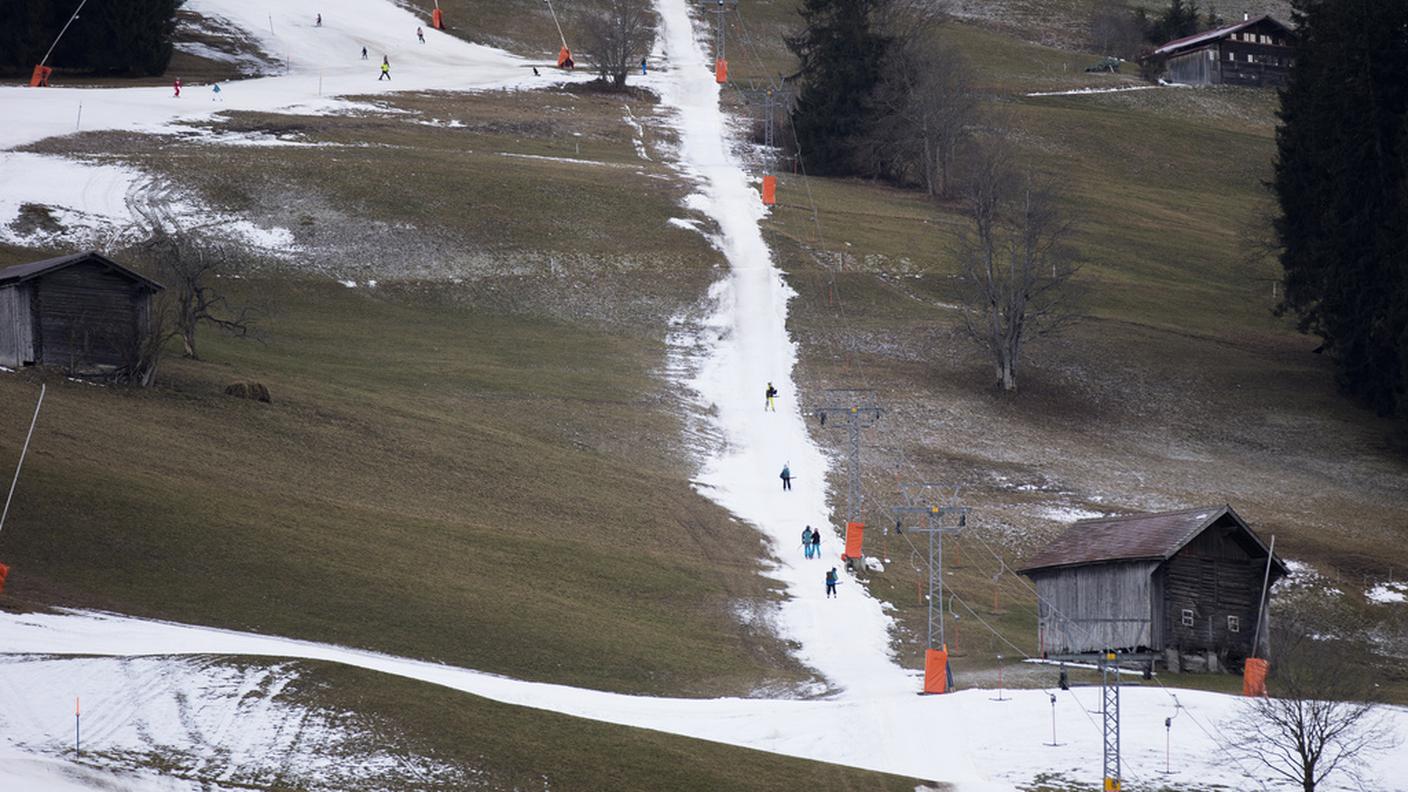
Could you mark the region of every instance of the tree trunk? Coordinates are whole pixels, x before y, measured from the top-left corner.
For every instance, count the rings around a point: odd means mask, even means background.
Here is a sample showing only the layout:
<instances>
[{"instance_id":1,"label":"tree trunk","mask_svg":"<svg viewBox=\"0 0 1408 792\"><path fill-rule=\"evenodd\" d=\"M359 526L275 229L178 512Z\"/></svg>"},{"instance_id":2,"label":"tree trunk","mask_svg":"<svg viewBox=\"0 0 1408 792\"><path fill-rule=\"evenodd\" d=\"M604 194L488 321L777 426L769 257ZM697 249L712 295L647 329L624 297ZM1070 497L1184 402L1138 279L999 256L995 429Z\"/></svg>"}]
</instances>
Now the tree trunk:
<instances>
[{"instance_id":1,"label":"tree trunk","mask_svg":"<svg viewBox=\"0 0 1408 792\"><path fill-rule=\"evenodd\" d=\"M192 359L198 359L195 343L195 326L192 324L183 328L181 333L185 356Z\"/></svg>"}]
</instances>

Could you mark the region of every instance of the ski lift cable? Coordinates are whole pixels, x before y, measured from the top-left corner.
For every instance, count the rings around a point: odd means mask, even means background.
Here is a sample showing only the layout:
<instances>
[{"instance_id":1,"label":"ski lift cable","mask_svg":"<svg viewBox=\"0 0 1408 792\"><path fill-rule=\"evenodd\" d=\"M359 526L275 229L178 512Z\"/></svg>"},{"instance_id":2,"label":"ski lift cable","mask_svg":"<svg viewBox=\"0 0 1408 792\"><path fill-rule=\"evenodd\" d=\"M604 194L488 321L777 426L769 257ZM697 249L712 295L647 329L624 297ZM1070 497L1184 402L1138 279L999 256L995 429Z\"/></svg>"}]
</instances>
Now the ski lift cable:
<instances>
[{"instance_id":1,"label":"ski lift cable","mask_svg":"<svg viewBox=\"0 0 1408 792\"><path fill-rule=\"evenodd\" d=\"M87 0L81 0L78 6L63 27L40 62L41 66L46 65L49 58L61 39L73 22L77 19L80 12L86 4Z\"/></svg>"},{"instance_id":2,"label":"ski lift cable","mask_svg":"<svg viewBox=\"0 0 1408 792\"><path fill-rule=\"evenodd\" d=\"M551 0L545 0L560 37L561 42L563 47L569 49L561 26L552 4Z\"/></svg>"}]
</instances>

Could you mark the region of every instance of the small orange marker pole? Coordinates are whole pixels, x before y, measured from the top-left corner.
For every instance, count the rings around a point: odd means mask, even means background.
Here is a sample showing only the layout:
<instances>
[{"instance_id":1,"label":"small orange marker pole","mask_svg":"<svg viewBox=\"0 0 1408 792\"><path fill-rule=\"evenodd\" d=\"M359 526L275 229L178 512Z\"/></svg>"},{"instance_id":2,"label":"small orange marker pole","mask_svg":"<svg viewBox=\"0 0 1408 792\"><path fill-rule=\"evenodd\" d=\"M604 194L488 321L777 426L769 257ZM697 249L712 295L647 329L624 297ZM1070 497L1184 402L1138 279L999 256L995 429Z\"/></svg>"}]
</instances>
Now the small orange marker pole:
<instances>
[{"instance_id":1,"label":"small orange marker pole","mask_svg":"<svg viewBox=\"0 0 1408 792\"><path fill-rule=\"evenodd\" d=\"M727 60L723 58L716 59L715 70L716 83L723 84L728 83L728 64Z\"/></svg>"},{"instance_id":2,"label":"small orange marker pole","mask_svg":"<svg viewBox=\"0 0 1408 792\"><path fill-rule=\"evenodd\" d=\"M75 701L75 754L81 756L81 731L80 727L81 721L81 716L80 699L76 696Z\"/></svg>"}]
</instances>

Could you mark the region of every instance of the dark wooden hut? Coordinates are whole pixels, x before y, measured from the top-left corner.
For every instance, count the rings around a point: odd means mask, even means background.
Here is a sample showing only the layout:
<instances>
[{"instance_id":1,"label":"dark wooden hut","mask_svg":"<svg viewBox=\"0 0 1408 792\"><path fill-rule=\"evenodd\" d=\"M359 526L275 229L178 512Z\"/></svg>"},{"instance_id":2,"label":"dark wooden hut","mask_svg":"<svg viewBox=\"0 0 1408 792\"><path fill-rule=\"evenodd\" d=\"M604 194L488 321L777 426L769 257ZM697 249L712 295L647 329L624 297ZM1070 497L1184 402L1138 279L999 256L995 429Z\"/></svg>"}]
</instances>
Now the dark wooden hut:
<instances>
[{"instance_id":1,"label":"dark wooden hut","mask_svg":"<svg viewBox=\"0 0 1408 792\"><path fill-rule=\"evenodd\" d=\"M1252 651L1262 587L1271 552L1229 505L1179 511L1078 521L1018 571L1033 580L1039 596L1038 643L1045 655L1083 654L1108 649L1161 654L1171 670L1236 669ZM1289 573L1279 559L1270 558L1270 583Z\"/></svg>"},{"instance_id":2,"label":"dark wooden hut","mask_svg":"<svg viewBox=\"0 0 1408 792\"><path fill-rule=\"evenodd\" d=\"M1164 79L1172 83L1191 85L1228 85L1258 87L1280 87L1285 85L1293 58L1290 38L1291 32L1286 25L1268 15L1171 41L1162 45L1145 58L1165 61Z\"/></svg>"},{"instance_id":3,"label":"dark wooden hut","mask_svg":"<svg viewBox=\"0 0 1408 792\"><path fill-rule=\"evenodd\" d=\"M0 269L0 365L15 367L31 365L56 365L75 372L92 373L120 369L133 363L134 355L146 333L151 331L152 299L162 285L95 252L90 251Z\"/></svg>"}]
</instances>

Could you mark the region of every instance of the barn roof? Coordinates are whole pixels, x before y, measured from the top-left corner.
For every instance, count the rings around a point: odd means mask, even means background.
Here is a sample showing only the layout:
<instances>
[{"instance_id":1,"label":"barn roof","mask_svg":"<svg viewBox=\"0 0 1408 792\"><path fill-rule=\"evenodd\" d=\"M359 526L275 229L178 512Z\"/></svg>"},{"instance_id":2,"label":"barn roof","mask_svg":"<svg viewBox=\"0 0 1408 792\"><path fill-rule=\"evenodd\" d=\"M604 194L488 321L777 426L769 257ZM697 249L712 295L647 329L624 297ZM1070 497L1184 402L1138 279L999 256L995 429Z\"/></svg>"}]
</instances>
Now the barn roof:
<instances>
[{"instance_id":1,"label":"barn roof","mask_svg":"<svg viewBox=\"0 0 1408 792\"><path fill-rule=\"evenodd\" d=\"M1229 504L1168 512L1138 514L1078 521L1018 570L1023 573L1054 568L1114 562L1167 560L1204 531L1228 516L1260 550L1260 554L1268 554L1268 549ZM1278 559L1273 559L1280 575L1289 574L1289 569Z\"/></svg>"},{"instance_id":2,"label":"barn roof","mask_svg":"<svg viewBox=\"0 0 1408 792\"><path fill-rule=\"evenodd\" d=\"M1198 46L1205 43L1227 37L1246 28L1252 27L1263 22L1269 22L1285 31L1290 31L1287 26L1269 15L1264 15L1257 18L1192 35L1167 42L1154 50L1153 55L1166 55Z\"/></svg>"},{"instance_id":3,"label":"barn roof","mask_svg":"<svg viewBox=\"0 0 1408 792\"><path fill-rule=\"evenodd\" d=\"M13 266L0 270L0 287L10 286L80 263L93 261L135 282L141 283L156 292L164 289L163 285L108 258L95 251L87 251Z\"/></svg>"}]
</instances>

